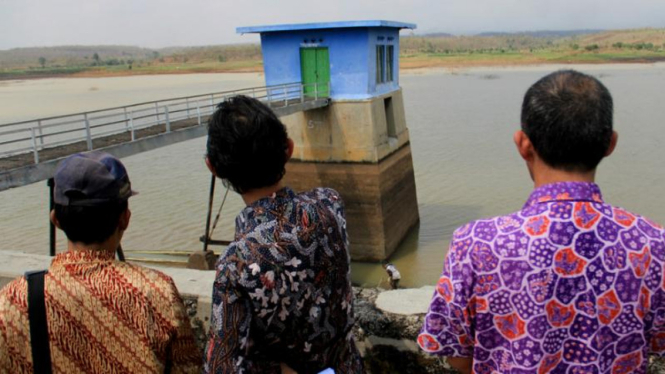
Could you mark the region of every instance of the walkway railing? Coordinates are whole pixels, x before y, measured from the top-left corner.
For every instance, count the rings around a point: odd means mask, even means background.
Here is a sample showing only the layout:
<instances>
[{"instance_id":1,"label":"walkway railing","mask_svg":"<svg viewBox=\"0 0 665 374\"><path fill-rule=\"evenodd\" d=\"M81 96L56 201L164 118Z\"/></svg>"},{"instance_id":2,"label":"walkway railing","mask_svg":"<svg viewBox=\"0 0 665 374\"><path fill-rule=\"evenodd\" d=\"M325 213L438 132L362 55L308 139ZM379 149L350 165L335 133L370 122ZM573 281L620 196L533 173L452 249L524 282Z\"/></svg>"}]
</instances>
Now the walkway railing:
<instances>
[{"instance_id":1,"label":"walkway railing","mask_svg":"<svg viewBox=\"0 0 665 374\"><path fill-rule=\"evenodd\" d=\"M4 124L0 124L0 158L33 152L35 164L39 163L39 151L45 149L83 141L87 142L87 150L93 150L93 140L111 135L129 132L133 142L137 131L158 125L164 125L166 133L171 132L171 126L174 122L189 119L197 119L196 125L202 125L202 118L213 113L217 105L224 100L235 95L244 95L256 98L274 107L282 107L301 102L328 98L330 90L329 83L314 83L308 84L293 83L274 86L258 87L148 102L75 114Z\"/></svg>"}]
</instances>

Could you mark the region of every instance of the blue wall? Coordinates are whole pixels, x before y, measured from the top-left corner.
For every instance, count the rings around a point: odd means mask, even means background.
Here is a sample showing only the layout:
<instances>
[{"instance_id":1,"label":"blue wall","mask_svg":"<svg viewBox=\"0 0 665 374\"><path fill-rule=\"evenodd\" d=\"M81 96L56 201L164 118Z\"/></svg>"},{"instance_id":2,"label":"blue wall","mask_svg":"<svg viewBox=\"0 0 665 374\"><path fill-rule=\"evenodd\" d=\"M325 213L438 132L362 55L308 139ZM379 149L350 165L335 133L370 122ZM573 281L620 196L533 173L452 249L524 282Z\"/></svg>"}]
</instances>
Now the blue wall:
<instances>
[{"instance_id":1,"label":"blue wall","mask_svg":"<svg viewBox=\"0 0 665 374\"><path fill-rule=\"evenodd\" d=\"M307 46L328 47L330 60L331 90L331 97L338 100L345 99L364 99L394 90L399 87L398 78L399 28L363 28L354 28L322 29L273 32L262 33L261 38L266 81L266 85L274 85L297 82L301 82L300 61L300 48ZM394 82L376 85L376 42L384 44L392 43L395 47L394 68ZM383 42L376 39L380 36L384 36ZM390 36L393 41L387 41Z\"/></svg>"}]
</instances>

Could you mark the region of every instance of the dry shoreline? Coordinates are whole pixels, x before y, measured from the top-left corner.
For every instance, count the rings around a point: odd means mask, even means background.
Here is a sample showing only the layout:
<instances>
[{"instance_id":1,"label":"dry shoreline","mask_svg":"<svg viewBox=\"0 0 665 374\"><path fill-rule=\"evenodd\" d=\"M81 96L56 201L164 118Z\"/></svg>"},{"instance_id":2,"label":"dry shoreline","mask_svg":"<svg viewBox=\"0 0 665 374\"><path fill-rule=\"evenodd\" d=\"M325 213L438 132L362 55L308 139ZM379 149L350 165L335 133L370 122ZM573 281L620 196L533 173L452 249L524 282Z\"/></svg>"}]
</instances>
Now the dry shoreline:
<instances>
[{"instance_id":1,"label":"dry shoreline","mask_svg":"<svg viewBox=\"0 0 665 374\"><path fill-rule=\"evenodd\" d=\"M429 72L480 70L539 70L554 66L560 68L573 68L581 66L588 67L636 67L660 65L665 65L665 59L640 59L638 60L590 62L573 61L569 62L552 63L539 61L527 61L508 63L504 61L486 61L455 63L424 63L407 61L400 64L400 69L403 74L421 74ZM0 81L17 81L56 78L94 78L169 75L210 74L237 74L256 73L263 74L263 70L260 66L236 69L212 69L200 70L196 69L186 70L146 71L87 71L71 74L38 74L15 77L0 77Z\"/></svg>"}]
</instances>

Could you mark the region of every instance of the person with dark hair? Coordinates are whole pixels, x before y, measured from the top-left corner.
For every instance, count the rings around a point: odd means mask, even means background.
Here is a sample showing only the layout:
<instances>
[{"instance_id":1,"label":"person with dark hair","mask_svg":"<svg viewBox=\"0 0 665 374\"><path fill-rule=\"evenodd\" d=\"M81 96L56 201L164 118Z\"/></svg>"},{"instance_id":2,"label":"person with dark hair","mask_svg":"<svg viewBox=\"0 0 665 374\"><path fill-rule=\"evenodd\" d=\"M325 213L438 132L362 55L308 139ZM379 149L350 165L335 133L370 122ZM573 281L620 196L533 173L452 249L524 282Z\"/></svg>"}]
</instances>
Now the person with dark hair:
<instances>
[{"instance_id":1,"label":"person with dark hair","mask_svg":"<svg viewBox=\"0 0 665 374\"><path fill-rule=\"evenodd\" d=\"M665 262L665 229L653 221L605 202L595 179L596 169L602 159L612 154L617 142L617 134L613 129L613 101L608 89L595 78L570 69L547 75L529 88L523 100L521 120L522 128L515 133L514 140L519 154L525 161L535 188L521 210L508 215L471 222L455 230L418 342L423 351L448 358L448 362L463 373L646 373L650 354L665 355L665 285L663 281L663 266Z\"/></svg>"},{"instance_id":2,"label":"person with dark hair","mask_svg":"<svg viewBox=\"0 0 665 374\"><path fill-rule=\"evenodd\" d=\"M221 103L209 121L206 162L211 172L241 196L246 205L237 217L235 239L221 255L216 265L211 323L204 367L205 373L278 373L282 372L315 373L331 368L337 373L362 373L363 367L351 330L354 323L352 288L350 282L350 261L343 203L338 193L332 189L320 188L299 194L282 184L286 163L292 155L294 144L288 137L286 128L270 109L258 100L237 95Z\"/></svg>"},{"instance_id":3,"label":"person with dark hair","mask_svg":"<svg viewBox=\"0 0 665 374\"><path fill-rule=\"evenodd\" d=\"M134 193L123 163L103 151L71 155L59 164L54 177L54 208L50 218L67 236L68 250L55 256L46 274L42 273L43 288L37 295L31 287L34 274L14 280L0 291L0 373L69 372L92 373L122 372L131 373L197 373L201 371L202 356L196 344L183 303L171 278L158 271L115 260L115 254L130 220L128 200ZM31 305L42 303L45 329L33 329L39 319Z\"/></svg>"}]
</instances>

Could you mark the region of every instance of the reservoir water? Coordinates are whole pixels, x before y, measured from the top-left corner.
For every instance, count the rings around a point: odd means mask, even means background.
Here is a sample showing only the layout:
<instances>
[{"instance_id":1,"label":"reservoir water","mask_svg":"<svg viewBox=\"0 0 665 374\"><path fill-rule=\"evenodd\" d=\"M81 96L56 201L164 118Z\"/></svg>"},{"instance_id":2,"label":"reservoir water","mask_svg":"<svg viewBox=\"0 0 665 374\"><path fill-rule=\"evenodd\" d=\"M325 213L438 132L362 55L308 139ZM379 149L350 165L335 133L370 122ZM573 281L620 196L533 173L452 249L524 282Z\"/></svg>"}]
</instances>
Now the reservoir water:
<instances>
[{"instance_id":1,"label":"reservoir water","mask_svg":"<svg viewBox=\"0 0 665 374\"><path fill-rule=\"evenodd\" d=\"M467 221L515 211L522 206L532 188L528 173L512 144L512 134L518 129L521 100L526 89L539 78L561 66L413 71L401 72L400 83L404 91L405 109L411 138L421 222L391 258L402 274L402 287L434 284L438 278L452 231ZM665 188L665 64L641 65L579 65L574 68L600 78L612 92L615 106L615 128L620 133L616 153L601 163L597 179L607 201L665 224L665 199L662 194ZM203 163L205 138L200 138L122 159L139 194L131 200L132 222L123 242L126 251L144 250L177 251L201 249L198 237L203 234L210 176ZM263 85L261 74L197 74L108 78L69 78L0 82L0 123L76 112L173 97L229 90ZM12 251L47 254L48 250L47 187L42 183L0 192L0 251ZM354 282L368 286L387 285L383 269L378 264L354 263L351 270ZM222 218L214 235L216 239L232 239L234 217L243 205L240 197L231 193L222 213ZM59 233L58 250L65 250L64 235ZM215 208L221 200L223 191L218 188Z\"/></svg>"}]
</instances>

